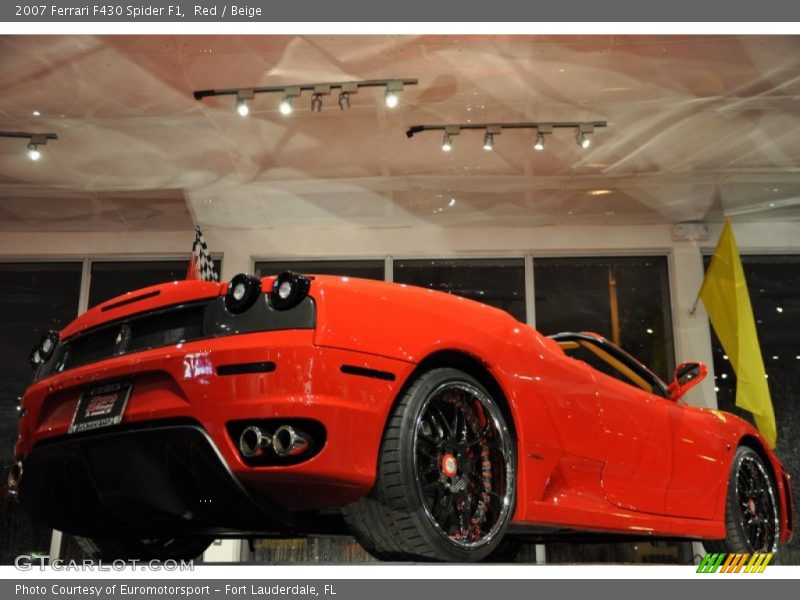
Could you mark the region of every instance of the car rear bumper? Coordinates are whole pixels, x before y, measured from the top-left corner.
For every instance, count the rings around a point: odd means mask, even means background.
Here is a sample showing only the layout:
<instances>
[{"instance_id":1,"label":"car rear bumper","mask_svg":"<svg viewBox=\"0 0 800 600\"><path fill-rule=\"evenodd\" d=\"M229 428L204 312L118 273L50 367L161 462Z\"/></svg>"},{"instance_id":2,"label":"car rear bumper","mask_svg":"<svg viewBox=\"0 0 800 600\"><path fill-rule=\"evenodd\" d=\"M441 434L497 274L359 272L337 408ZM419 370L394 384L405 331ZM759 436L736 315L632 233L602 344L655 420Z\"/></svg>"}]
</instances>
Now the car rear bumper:
<instances>
[{"instance_id":1,"label":"car rear bumper","mask_svg":"<svg viewBox=\"0 0 800 600\"><path fill-rule=\"evenodd\" d=\"M199 425L188 422L171 422L59 438L36 446L26 457L24 474L19 483L19 499L35 517L56 529L91 537L102 537L112 531L115 536L158 537L186 534L219 534L254 531L284 533L300 528L300 523L284 509L254 499L227 466L208 435Z\"/></svg>"},{"instance_id":2,"label":"car rear bumper","mask_svg":"<svg viewBox=\"0 0 800 600\"><path fill-rule=\"evenodd\" d=\"M171 507L165 521L189 511L194 529L238 531L253 530L255 524L264 523L258 531L272 530L271 522L243 508L243 521L219 514L250 505L239 495L214 500L208 489L243 489L259 511L309 511L346 504L366 494L373 484L380 440L388 410L414 364L357 352L314 346L313 331L294 330L247 334L194 342L123 356L80 367L33 384L23 399L25 410L14 455L24 473L19 484L20 500L47 522L67 531L88 527L86 516L75 508L75 499L86 493L87 481L101 488L114 475L113 464L121 470L139 469L130 487L121 487L110 495L91 492L85 503L115 522L119 519L118 505L133 513L150 516L134 519L138 531L142 522L156 520L167 506ZM306 460L290 464L255 465L243 458L232 430L240 423L279 423L283 420L311 420L324 428L324 445ZM119 380L132 382L132 390L121 425L75 434L67 433L81 394L101 384ZM87 463L87 454L100 455L100 446L117 459ZM120 501L107 507L96 500L129 496L135 506ZM151 508L137 493L163 494ZM191 477L179 478L173 470L188 463ZM175 431L176 441L170 438L171 431L158 423L184 423ZM192 504L192 498L202 498L204 493L215 507ZM164 465L166 454L182 458ZM213 474L209 483L203 475L204 468ZM60 525L75 518L74 527ZM386 376L369 376L374 371Z\"/></svg>"}]
</instances>

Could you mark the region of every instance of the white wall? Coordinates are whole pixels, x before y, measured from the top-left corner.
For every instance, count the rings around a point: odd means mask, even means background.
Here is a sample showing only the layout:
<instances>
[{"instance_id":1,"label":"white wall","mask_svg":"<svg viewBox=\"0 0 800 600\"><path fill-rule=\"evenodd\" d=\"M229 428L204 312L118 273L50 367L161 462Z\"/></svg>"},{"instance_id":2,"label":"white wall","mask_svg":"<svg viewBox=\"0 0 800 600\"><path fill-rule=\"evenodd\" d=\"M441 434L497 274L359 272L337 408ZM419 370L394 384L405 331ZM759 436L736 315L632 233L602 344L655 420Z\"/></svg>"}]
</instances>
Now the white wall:
<instances>
[{"instance_id":1,"label":"white wall","mask_svg":"<svg viewBox=\"0 0 800 600\"><path fill-rule=\"evenodd\" d=\"M239 272L252 270L254 259L426 257L526 256L613 255L661 254L669 257L674 329L677 360L700 360L712 366L711 343L707 318L701 303L693 316L689 314L703 278L702 252L712 252L722 224L712 224L708 241L674 241L670 225L622 226L603 225L591 226L438 228L434 227L363 229L358 228L247 230L206 227L204 233L211 252L223 254L223 280ZM0 232L0 260L71 258L77 257L110 258L183 257L188 255L193 237L192 231L173 232L42 233L32 232ZM734 229L741 253L800 253L800 223L775 222L771 223L736 223ZM698 389L691 392L688 400L701 406L716 406L712 374Z\"/></svg>"}]
</instances>

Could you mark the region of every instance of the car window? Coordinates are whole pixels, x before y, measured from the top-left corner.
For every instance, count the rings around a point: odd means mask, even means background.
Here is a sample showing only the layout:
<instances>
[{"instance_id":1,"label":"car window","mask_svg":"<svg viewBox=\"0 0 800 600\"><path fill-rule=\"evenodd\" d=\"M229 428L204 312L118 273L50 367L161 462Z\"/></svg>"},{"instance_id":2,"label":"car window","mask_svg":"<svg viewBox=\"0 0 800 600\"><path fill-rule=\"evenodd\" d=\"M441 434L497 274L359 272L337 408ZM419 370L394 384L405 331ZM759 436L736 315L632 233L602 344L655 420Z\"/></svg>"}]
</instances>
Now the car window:
<instances>
[{"instance_id":1,"label":"car window","mask_svg":"<svg viewBox=\"0 0 800 600\"><path fill-rule=\"evenodd\" d=\"M601 348L585 340L560 342L563 351L572 358L584 362L594 369L618 380L653 394L653 387L639 375L607 353Z\"/></svg>"}]
</instances>

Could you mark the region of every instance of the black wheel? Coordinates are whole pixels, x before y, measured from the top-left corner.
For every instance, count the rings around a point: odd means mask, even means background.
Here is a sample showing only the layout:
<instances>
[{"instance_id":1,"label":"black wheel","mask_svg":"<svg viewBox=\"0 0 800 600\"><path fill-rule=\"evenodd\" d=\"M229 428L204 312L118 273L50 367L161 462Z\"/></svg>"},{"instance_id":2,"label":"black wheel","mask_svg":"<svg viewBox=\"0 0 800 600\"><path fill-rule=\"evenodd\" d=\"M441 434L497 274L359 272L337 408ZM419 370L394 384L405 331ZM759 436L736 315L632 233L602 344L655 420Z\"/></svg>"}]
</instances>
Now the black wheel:
<instances>
[{"instance_id":1,"label":"black wheel","mask_svg":"<svg viewBox=\"0 0 800 600\"><path fill-rule=\"evenodd\" d=\"M726 507L726 539L703 542L706 550L713 552L777 552L780 538L780 516L775 485L770 473L758 453L751 448L744 446L737 449L732 462L729 480Z\"/></svg>"},{"instance_id":2,"label":"black wheel","mask_svg":"<svg viewBox=\"0 0 800 600\"><path fill-rule=\"evenodd\" d=\"M137 539L122 539L91 538L75 537L76 541L83 551L93 558L105 560L166 560L170 559L181 560L192 560L201 555L210 545L213 540L205 537L199 538Z\"/></svg>"},{"instance_id":3,"label":"black wheel","mask_svg":"<svg viewBox=\"0 0 800 600\"><path fill-rule=\"evenodd\" d=\"M514 507L516 454L515 445L499 404L474 377L455 369L439 368L423 374L408 388L389 417L380 452L376 483L370 495L347 507L344 513L354 535L367 551L381 559L404 560L479 561L491 555L501 543Z\"/></svg>"}]
</instances>

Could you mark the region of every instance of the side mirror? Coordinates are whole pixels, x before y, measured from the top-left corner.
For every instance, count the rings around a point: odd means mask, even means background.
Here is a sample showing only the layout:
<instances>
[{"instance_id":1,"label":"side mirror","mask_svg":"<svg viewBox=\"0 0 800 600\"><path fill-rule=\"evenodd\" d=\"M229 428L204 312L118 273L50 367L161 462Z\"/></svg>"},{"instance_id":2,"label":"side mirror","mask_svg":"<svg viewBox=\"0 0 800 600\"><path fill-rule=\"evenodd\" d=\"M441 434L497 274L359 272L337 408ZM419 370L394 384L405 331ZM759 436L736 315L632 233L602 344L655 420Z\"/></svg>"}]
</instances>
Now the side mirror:
<instances>
[{"instance_id":1,"label":"side mirror","mask_svg":"<svg viewBox=\"0 0 800 600\"><path fill-rule=\"evenodd\" d=\"M671 399L677 401L682 397L692 388L699 383L706 377L708 370L705 364L697 362L685 362L678 365L675 371L673 382L669 385L668 389Z\"/></svg>"}]
</instances>

